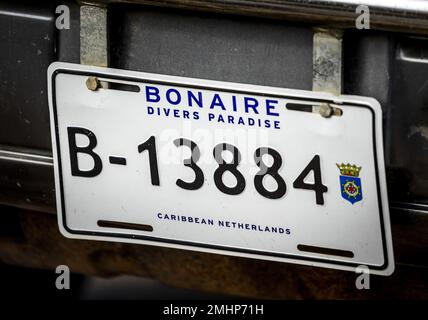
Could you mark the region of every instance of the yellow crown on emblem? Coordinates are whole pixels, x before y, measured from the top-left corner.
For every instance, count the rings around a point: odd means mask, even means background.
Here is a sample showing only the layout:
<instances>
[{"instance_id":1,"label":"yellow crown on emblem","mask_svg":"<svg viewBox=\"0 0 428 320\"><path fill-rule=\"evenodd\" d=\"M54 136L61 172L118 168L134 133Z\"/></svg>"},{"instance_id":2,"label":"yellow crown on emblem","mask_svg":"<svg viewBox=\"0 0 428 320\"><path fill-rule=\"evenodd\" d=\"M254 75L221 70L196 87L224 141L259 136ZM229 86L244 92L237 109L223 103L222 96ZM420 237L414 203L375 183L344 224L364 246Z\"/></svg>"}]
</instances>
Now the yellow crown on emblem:
<instances>
[{"instance_id":1,"label":"yellow crown on emblem","mask_svg":"<svg viewBox=\"0 0 428 320\"><path fill-rule=\"evenodd\" d=\"M337 164L335 165L339 168L341 175L349 176L358 177L362 167L358 167L355 165L345 164L341 163L343 164Z\"/></svg>"}]
</instances>

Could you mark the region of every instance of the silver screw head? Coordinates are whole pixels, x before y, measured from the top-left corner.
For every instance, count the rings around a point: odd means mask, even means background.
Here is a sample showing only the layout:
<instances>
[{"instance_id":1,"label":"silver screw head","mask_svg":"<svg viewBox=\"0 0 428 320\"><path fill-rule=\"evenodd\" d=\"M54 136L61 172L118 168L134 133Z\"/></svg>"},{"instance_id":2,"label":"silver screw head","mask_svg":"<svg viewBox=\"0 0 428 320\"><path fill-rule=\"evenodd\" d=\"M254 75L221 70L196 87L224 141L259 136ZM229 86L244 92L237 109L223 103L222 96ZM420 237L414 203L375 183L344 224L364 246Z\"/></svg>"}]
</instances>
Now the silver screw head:
<instances>
[{"instance_id":1,"label":"silver screw head","mask_svg":"<svg viewBox=\"0 0 428 320\"><path fill-rule=\"evenodd\" d=\"M88 89L92 91L96 91L99 88L100 84L98 78L96 77L90 76L92 77L88 77L88 79L86 81L86 85Z\"/></svg>"},{"instance_id":2,"label":"silver screw head","mask_svg":"<svg viewBox=\"0 0 428 320\"><path fill-rule=\"evenodd\" d=\"M332 107L327 103L321 103L319 107L319 112L322 117L327 118L331 117L332 116L334 111Z\"/></svg>"}]
</instances>

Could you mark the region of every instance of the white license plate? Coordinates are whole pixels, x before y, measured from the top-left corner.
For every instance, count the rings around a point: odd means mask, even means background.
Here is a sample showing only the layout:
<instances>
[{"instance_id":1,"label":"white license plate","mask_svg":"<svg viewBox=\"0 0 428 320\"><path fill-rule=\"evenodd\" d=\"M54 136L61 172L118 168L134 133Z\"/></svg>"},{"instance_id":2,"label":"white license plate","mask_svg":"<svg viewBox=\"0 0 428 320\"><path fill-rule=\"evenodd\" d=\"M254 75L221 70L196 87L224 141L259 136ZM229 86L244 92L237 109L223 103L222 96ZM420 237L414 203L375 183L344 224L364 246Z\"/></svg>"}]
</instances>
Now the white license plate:
<instances>
[{"instance_id":1,"label":"white license plate","mask_svg":"<svg viewBox=\"0 0 428 320\"><path fill-rule=\"evenodd\" d=\"M383 155L381 107L374 99L354 96L334 96L323 93L204 80L61 63L53 63L48 70L51 126L55 169L58 221L62 234L71 238L103 240L162 246L355 271L359 265L367 266L373 274L390 275L394 268ZM316 112L306 112L327 103L336 108L338 114L326 119Z\"/></svg>"}]
</instances>

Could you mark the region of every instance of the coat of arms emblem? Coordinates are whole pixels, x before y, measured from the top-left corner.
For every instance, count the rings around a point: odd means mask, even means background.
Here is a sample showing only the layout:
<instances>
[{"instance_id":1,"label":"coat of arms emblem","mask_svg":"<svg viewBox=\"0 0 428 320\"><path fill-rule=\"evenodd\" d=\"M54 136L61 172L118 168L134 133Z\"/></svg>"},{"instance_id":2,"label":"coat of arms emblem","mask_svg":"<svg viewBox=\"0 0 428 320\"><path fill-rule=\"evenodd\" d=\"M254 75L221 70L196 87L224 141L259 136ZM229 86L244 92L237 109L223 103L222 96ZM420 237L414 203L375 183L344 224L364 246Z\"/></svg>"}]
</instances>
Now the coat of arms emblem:
<instances>
[{"instance_id":1,"label":"coat of arms emblem","mask_svg":"<svg viewBox=\"0 0 428 320\"><path fill-rule=\"evenodd\" d=\"M362 200L363 196L362 195L362 190L361 179L359 178L359 174L362 168L355 165L345 164L341 164L336 164L340 171L340 176L341 194L343 198L347 200L353 204L357 202Z\"/></svg>"}]
</instances>

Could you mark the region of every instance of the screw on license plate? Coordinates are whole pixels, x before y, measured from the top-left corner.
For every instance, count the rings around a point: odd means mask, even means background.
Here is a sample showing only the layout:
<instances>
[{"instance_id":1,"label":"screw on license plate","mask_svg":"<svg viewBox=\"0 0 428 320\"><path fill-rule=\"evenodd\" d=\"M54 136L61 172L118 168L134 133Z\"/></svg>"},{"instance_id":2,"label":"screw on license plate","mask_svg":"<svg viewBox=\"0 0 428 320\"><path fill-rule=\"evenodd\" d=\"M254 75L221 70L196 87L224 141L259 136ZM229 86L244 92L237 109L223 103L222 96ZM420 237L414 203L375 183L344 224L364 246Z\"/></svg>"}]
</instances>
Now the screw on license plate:
<instances>
[{"instance_id":1,"label":"screw on license plate","mask_svg":"<svg viewBox=\"0 0 428 320\"><path fill-rule=\"evenodd\" d=\"M318 111L322 117L326 118L330 118L332 116L341 116L343 113L342 109L335 107L328 103L321 103L318 108Z\"/></svg>"},{"instance_id":2,"label":"screw on license plate","mask_svg":"<svg viewBox=\"0 0 428 320\"><path fill-rule=\"evenodd\" d=\"M86 85L88 89L92 91L96 91L100 86L100 82L97 77L90 76L86 81Z\"/></svg>"}]
</instances>

